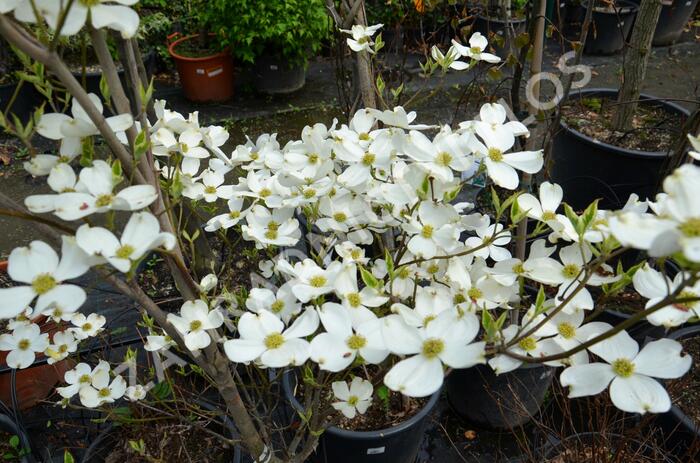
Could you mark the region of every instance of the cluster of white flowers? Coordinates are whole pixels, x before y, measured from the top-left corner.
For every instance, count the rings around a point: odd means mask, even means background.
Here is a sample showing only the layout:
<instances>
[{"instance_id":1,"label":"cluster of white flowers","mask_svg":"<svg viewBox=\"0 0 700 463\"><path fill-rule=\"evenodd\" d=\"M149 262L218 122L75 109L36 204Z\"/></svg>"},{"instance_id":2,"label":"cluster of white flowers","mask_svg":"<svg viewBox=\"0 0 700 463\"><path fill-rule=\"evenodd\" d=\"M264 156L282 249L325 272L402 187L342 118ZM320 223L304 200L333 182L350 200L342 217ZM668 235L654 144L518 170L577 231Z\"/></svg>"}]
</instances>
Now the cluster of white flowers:
<instances>
[{"instance_id":1,"label":"cluster of white flowers","mask_svg":"<svg viewBox=\"0 0 700 463\"><path fill-rule=\"evenodd\" d=\"M538 192L496 201L496 217L478 213L468 202L455 202L466 181L483 172L496 186L513 191L519 187L519 172L537 174L543 167L542 151L518 151L519 139L529 132L519 121L506 122L506 109L499 104L484 104L477 120L463 121L458 128L415 124L416 114L398 106L392 110L360 109L347 124L315 125L304 128L299 139L282 145L268 133L225 153L228 132L220 126L201 126L196 112L187 117L168 109L161 100L154 106L157 120L140 129L148 135L164 196L207 204L207 210L218 210L203 228L217 234L231 228L266 252L304 244L313 258L293 259L282 256L259 263L264 276L279 283L279 289L251 288L243 311L222 311L219 294L227 285L210 274L199 283L200 299L187 301L166 320L183 337L186 348L194 352L220 342L229 360L271 369L312 363L331 373L353 371L353 383L333 382L334 407L350 418L370 407L373 388L353 367L368 364L386 365L385 386L409 396L424 397L439 391L446 369L488 364L499 374L511 371L530 358L553 357L546 364L565 368L560 378L574 396L597 394L610 385L611 400L622 410L641 413L666 411L671 405L667 392L654 378L676 378L688 371L691 362L676 341L661 339L641 348L623 331L593 345L590 341L613 328L602 322L583 322L595 306L589 287L611 286L632 274L615 270L598 259L622 246L646 250L651 257L673 257L690 270L700 259L700 168L687 163L664 181L664 192L651 202L632 197L621 212L598 210L595 204L579 215L563 204L560 186L542 182ZM109 266L130 276L149 251L174 249L177 237L162 231L158 217L146 210L160 194L152 185L119 186L124 180L119 163L87 159L77 174L74 161L99 133L84 109L73 100L72 116L45 113L36 126L40 135L61 142L59 156L39 155L24 165L31 174L45 177L54 194L29 196L24 203L32 212L77 222L75 236L64 236L61 259L48 244L38 241L12 251L7 274L18 286L0 289L0 315L10 330L0 338L11 368L28 368L40 352L57 361L76 351L80 342L99 334L107 322L101 315L77 313L87 298L83 288L70 282L96 266ZM633 275L633 285L654 306L682 288L685 302L668 304L647 317L655 325L676 326L700 315L694 298L700 291L697 274L683 269L673 281L647 265ZM126 397L133 401L145 397L145 387L130 387L102 361L94 368L82 363L65 375L67 386L58 389L65 399L78 395L83 406L96 407ZM134 35L133 0L74 2L61 30L63 34L75 33L87 22ZM56 28L60 10L52 0L0 0L0 11L30 22L44 19L50 28ZM455 42L446 54L433 50L433 59L444 68L467 69L458 56L496 64L498 58L485 52L487 39L475 33L467 47ZM524 259L511 256L513 224L529 219L535 228ZM348 44L353 50L374 52L372 38L380 26L353 27ZM146 349L160 352L176 345L168 335L154 332L148 336ZM130 115L116 115L107 122L120 139L134 123ZM42 333L40 316L69 327L52 335ZM130 215L120 234L111 219L116 212ZM88 216L106 213L108 226L97 226ZM90 95L91 104L101 113L100 98ZM528 285L540 290L535 298L523 291ZM224 323L224 314L234 314L234 324ZM502 216L509 211L512 225L505 224Z\"/></svg>"}]
</instances>

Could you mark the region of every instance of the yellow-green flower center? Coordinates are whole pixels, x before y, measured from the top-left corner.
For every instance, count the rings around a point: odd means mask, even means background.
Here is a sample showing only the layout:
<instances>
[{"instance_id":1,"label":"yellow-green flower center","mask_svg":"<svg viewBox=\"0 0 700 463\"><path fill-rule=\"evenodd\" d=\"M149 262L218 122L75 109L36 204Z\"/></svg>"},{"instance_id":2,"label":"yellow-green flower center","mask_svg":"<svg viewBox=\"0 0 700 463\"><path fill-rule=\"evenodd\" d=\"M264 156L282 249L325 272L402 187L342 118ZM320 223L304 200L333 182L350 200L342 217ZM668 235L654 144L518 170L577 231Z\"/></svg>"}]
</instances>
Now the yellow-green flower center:
<instances>
[{"instance_id":1,"label":"yellow-green flower center","mask_svg":"<svg viewBox=\"0 0 700 463\"><path fill-rule=\"evenodd\" d=\"M565 278L570 279L574 278L579 274L580 270L579 266L575 264L566 264L562 270L562 273Z\"/></svg>"},{"instance_id":2,"label":"yellow-green flower center","mask_svg":"<svg viewBox=\"0 0 700 463\"><path fill-rule=\"evenodd\" d=\"M436 160L435 160L438 165L447 167L450 163L452 160L452 156L447 152L442 152L437 155Z\"/></svg>"},{"instance_id":3,"label":"yellow-green flower center","mask_svg":"<svg viewBox=\"0 0 700 463\"><path fill-rule=\"evenodd\" d=\"M217 191L216 187L212 186L207 186L205 189L205 193L208 194L216 194L217 192Z\"/></svg>"},{"instance_id":4,"label":"yellow-green flower center","mask_svg":"<svg viewBox=\"0 0 700 463\"><path fill-rule=\"evenodd\" d=\"M576 330L574 326L568 323L564 322L559 324L557 328L559 333L563 338L568 339L572 338L575 336Z\"/></svg>"},{"instance_id":5,"label":"yellow-green flower center","mask_svg":"<svg viewBox=\"0 0 700 463\"><path fill-rule=\"evenodd\" d=\"M547 221L552 220L556 218L556 214L554 212L550 211L544 211L542 215L542 219L543 221Z\"/></svg>"},{"instance_id":6,"label":"yellow-green flower center","mask_svg":"<svg viewBox=\"0 0 700 463\"><path fill-rule=\"evenodd\" d=\"M536 347L537 345L537 341L532 337L527 337L521 340L520 340L518 344L520 348L527 352L533 351Z\"/></svg>"},{"instance_id":7,"label":"yellow-green flower center","mask_svg":"<svg viewBox=\"0 0 700 463\"><path fill-rule=\"evenodd\" d=\"M308 162L311 164L315 164L319 162L319 155L316 153L310 153L308 157Z\"/></svg>"},{"instance_id":8,"label":"yellow-green flower center","mask_svg":"<svg viewBox=\"0 0 700 463\"><path fill-rule=\"evenodd\" d=\"M280 225L280 224L274 221L269 221L267 225L267 229L270 230L277 231Z\"/></svg>"},{"instance_id":9,"label":"yellow-green flower center","mask_svg":"<svg viewBox=\"0 0 700 463\"><path fill-rule=\"evenodd\" d=\"M434 229L432 225L427 224L425 225L424 225L421 231L421 234L424 238L429 239L433 236Z\"/></svg>"},{"instance_id":10,"label":"yellow-green flower center","mask_svg":"<svg viewBox=\"0 0 700 463\"><path fill-rule=\"evenodd\" d=\"M117 249L115 256L118 258L124 259L127 259L132 255L135 250L134 247L128 244L126 244Z\"/></svg>"},{"instance_id":11,"label":"yellow-green flower center","mask_svg":"<svg viewBox=\"0 0 700 463\"><path fill-rule=\"evenodd\" d=\"M304 198L309 199L313 198L316 194L316 190L312 188L308 188L304 190L303 193Z\"/></svg>"},{"instance_id":12,"label":"yellow-green flower center","mask_svg":"<svg viewBox=\"0 0 700 463\"><path fill-rule=\"evenodd\" d=\"M396 276L401 279L406 279L410 277L410 271L408 267L404 266L399 269Z\"/></svg>"},{"instance_id":13,"label":"yellow-green flower center","mask_svg":"<svg viewBox=\"0 0 700 463\"><path fill-rule=\"evenodd\" d=\"M86 374L84 374L80 376L78 381L83 384L87 384L91 383L92 379L90 375Z\"/></svg>"},{"instance_id":14,"label":"yellow-green flower center","mask_svg":"<svg viewBox=\"0 0 700 463\"><path fill-rule=\"evenodd\" d=\"M57 286L57 282L51 274L45 273L36 276L32 282L32 287L35 293L39 295L43 295L53 289Z\"/></svg>"},{"instance_id":15,"label":"yellow-green flower center","mask_svg":"<svg viewBox=\"0 0 700 463\"><path fill-rule=\"evenodd\" d=\"M444 348L444 341L440 339L435 338L431 338L424 341L422 347L422 354L429 359L433 359L443 352Z\"/></svg>"},{"instance_id":16,"label":"yellow-green flower center","mask_svg":"<svg viewBox=\"0 0 700 463\"><path fill-rule=\"evenodd\" d=\"M612 368L616 375L621 377L626 378L630 377L634 372L635 368L634 364L630 360L623 358L615 360L612 364Z\"/></svg>"},{"instance_id":17,"label":"yellow-green flower center","mask_svg":"<svg viewBox=\"0 0 700 463\"><path fill-rule=\"evenodd\" d=\"M476 46L470 48L470 52L473 54L480 54L482 51L480 47Z\"/></svg>"},{"instance_id":18,"label":"yellow-green flower center","mask_svg":"<svg viewBox=\"0 0 700 463\"><path fill-rule=\"evenodd\" d=\"M439 265L437 263L433 263L427 268L427 272L432 275L437 274L440 269Z\"/></svg>"},{"instance_id":19,"label":"yellow-green flower center","mask_svg":"<svg viewBox=\"0 0 700 463\"><path fill-rule=\"evenodd\" d=\"M241 214L240 211L234 211L236 210L229 212L229 217L232 219L236 219L240 217Z\"/></svg>"},{"instance_id":20,"label":"yellow-green flower center","mask_svg":"<svg viewBox=\"0 0 700 463\"><path fill-rule=\"evenodd\" d=\"M489 148L488 152L488 156L492 161L497 162L501 162L503 159L503 153L500 149L491 147L493 148Z\"/></svg>"},{"instance_id":21,"label":"yellow-green flower center","mask_svg":"<svg viewBox=\"0 0 700 463\"><path fill-rule=\"evenodd\" d=\"M428 325L430 322L436 318L437 318L437 316L433 314L426 316L423 320L423 325L424 327Z\"/></svg>"},{"instance_id":22,"label":"yellow-green flower center","mask_svg":"<svg viewBox=\"0 0 700 463\"><path fill-rule=\"evenodd\" d=\"M352 406L356 406L359 401L359 399L358 397L353 395L348 398L347 403Z\"/></svg>"},{"instance_id":23,"label":"yellow-green flower center","mask_svg":"<svg viewBox=\"0 0 700 463\"><path fill-rule=\"evenodd\" d=\"M108 206L112 203L113 197L113 195L109 194L106 194L98 196L95 203L96 207L104 207Z\"/></svg>"},{"instance_id":24,"label":"yellow-green flower center","mask_svg":"<svg viewBox=\"0 0 700 463\"><path fill-rule=\"evenodd\" d=\"M261 198L265 198L271 195L272 193L272 191L271 190L267 188L264 188L260 190L258 194Z\"/></svg>"},{"instance_id":25,"label":"yellow-green flower center","mask_svg":"<svg viewBox=\"0 0 700 463\"><path fill-rule=\"evenodd\" d=\"M327 282L327 280L324 276L320 275L319 275L312 277L310 280L310 284L312 287L319 288L325 286Z\"/></svg>"},{"instance_id":26,"label":"yellow-green flower center","mask_svg":"<svg viewBox=\"0 0 700 463\"><path fill-rule=\"evenodd\" d=\"M512 267L512 270L514 273L519 275L525 273L525 269L522 263L520 262L519 262Z\"/></svg>"},{"instance_id":27,"label":"yellow-green flower center","mask_svg":"<svg viewBox=\"0 0 700 463\"><path fill-rule=\"evenodd\" d=\"M369 134L363 132L358 135L358 139L362 141L369 141L370 139L370 138Z\"/></svg>"},{"instance_id":28,"label":"yellow-green flower center","mask_svg":"<svg viewBox=\"0 0 700 463\"><path fill-rule=\"evenodd\" d=\"M351 307L356 308L360 306L361 304L361 298L359 294L360 293L355 292L353 293L348 293L346 296L348 303Z\"/></svg>"},{"instance_id":29,"label":"yellow-green flower center","mask_svg":"<svg viewBox=\"0 0 700 463\"><path fill-rule=\"evenodd\" d=\"M689 219L680 225L679 228L680 232L684 235L691 238L696 238L700 237L700 217L699 217Z\"/></svg>"},{"instance_id":30,"label":"yellow-green flower center","mask_svg":"<svg viewBox=\"0 0 700 463\"><path fill-rule=\"evenodd\" d=\"M279 300L274 300L276 301L271 304L271 308L272 312L277 313L281 312L284 308L285 304L283 300L277 299Z\"/></svg>"},{"instance_id":31,"label":"yellow-green flower center","mask_svg":"<svg viewBox=\"0 0 700 463\"><path fill-rule=\"evenodd\" d=\"M471 287L467 292L468 297L472 300L477 300L483 297L483 293L480 289L476 287Z\"/></svg>"},{"instance_id":32,"label":"yellow-green flower center","mask_svg":"<svg viewBox=\"0 0 700 463\"><path fill-rule=\"evenodd\" d=\"M284 344L284 337L279 333L270 334L265 338L264 343L267 349L276 349L280 347Z\"/></svg>"},{"instance_id":33,"label":"yellow-green flower center","mask_svg":"<svg viewBox=\"0 0 700 463\"><path fill-rule=\"evenodd\" d=\"M272 240L277 239L278 235L278 233L277 231L272 229L268 229L264 234L265 238Z\"/></svg>"},{"instance_id":34,"label":"yellow-green flower center","mask_svg":"<svg viewBox=\"0 0 700 463\"><path fill-rule=\"evenodd\" d=\"M347 219L347 217L345 213L341 212L336 212L333 216L333 218L336 222L341 223L345 222Z\"/></svg>"},{"instance_id":35,"label":"yellow-green flower center","mask_svg":"<svg viewBox=\"0 0 700 463\"><path fill-rule=\"evenodd\" d=\"M25 339L21 339L18 343L17 345L18 349L23 350L28 350L31 344L29 340Z\"/></svg>"},{"instance_id":36,"label":"yellow-green flower center","mask_svg":"<svg viewBox=\"0 0 700 463\"><path fill-rule=\"evenodd\" d=\"M195 331L199 330L202 326L202 322L199 320L194 320L190 322L190 331Z\"/></svg>"},{"instance_id":37,"label":"yellow-green flower center","mask_svg":"<svg viewBox=\"0 0 700 463\"><path fill-rule=\"evenodd\" d=\"M353 260L357 260L361 257L362 253L360 249L353 249L350 253L350 255Z\"/></svg>"},{"instance_id":38,"label":"yellow-green flower center","mask_svg":"<svg viewBox=\"0 0 700 463\"><path fill-rule=\"evenodd\" d=\"M91 323L87 322L81 326L81 329L86 332L91 331L93 327Z\"/></svg>"},{"instance_id":39,"label":"yellow-green flower center","mask_svg":"<svg viewBox=\"0 0 700 463\"><path fill-rule=\"evenodd\" d=\"M256 160L259 158L259 153L256 151L252 151L250 154L250 158L255 161Z\"/></svg>"},{"instance_id":40,"label":"yellow-green flower center","mask_svg":"<svg viewBox=\"0 0 700 463\"><path fill-rule=\"evenodd\" d=\"M68 346L65 344L61 344L58 349L59 353L66 353L68 350Z\"/></svg>"},{"instance_id":41,"label":"yellow-green flower center","mask_svg":"<svg viewBox=\"0 0 700 463\"><path fill-rule=\"evenodd\" d=\"M109 397L111 393L109 389L110 388L105 387L101 389L100 389L98 393L100 397L104 398Z\"/></svg>"},{"instance_id":42,"label":"yellow-green flower center","mask_svg":"<svg viewBox=\"0 0 700 463\"><path fill-rule=\"evenodd\" d=\"M372 166L376 158L376 157L373 153L367 152L363 155L362 162L365 166Z\"/></svg>"},{"instance_id":43,"label":"yellow-green flower center","mask_svg":"<svg viewBox=\"0 0 700 463\"><path fill-rule=\"evenodd\" d=\"M466 298L462 293L457 293L453 298L453 302L455 305L460 304L466 302L467 299Z\"/></svg>"},{"instance_id":44,"label":"yellow-green flower center","mask_svg":"<svg viewBox=\"0 0 700 463\"><path fill-rule=\"evenodd\" d=\"M367 341L364 337L360 335L355 334L347 338L346 343L349 348L354 350L358 350L362 348L366 345Z\"/></svg>"}]
</instances>

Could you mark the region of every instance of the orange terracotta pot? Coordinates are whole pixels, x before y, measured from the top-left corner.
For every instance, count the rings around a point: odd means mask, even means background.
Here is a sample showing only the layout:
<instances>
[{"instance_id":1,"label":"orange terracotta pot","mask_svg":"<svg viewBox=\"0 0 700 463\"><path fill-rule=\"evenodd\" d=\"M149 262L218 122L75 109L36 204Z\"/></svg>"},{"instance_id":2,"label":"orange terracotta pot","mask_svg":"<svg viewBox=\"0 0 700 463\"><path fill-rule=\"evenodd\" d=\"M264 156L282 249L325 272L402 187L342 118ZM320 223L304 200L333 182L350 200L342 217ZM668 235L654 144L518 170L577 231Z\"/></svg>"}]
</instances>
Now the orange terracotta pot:
<instances>
[{"instance_id":1,"label":"orange terracotta pot","mask_svg":"<svg viewBox=\"0 0 700 463\"><path fill-rule=\"evenodd\" d=\"M69 361L64 360L51 365L45 364L16 371L16 395L19 408L23 410L34 406L49 397L58 383L63 381L65 372L71 367ZM12 402L11 390L11 372L0 373L0 398L6 405L11 406ZM48 333L51 340L55 333L63 328L52 321L47 321L47 317L41 316L32 320L41 326L41 333ZM0 350L0 366L7 367L6 360L8 352ZM0 266L0 272L7 272L7 261L1 261ZM44 354L37 354L37 360L44 358Z\"/></svg>"},{"instance_id":2,"label":"orange terracotta pot","mask_svg":"<svg viewBox=\"0 0 700 463\"><path fill-rule=\"evenodd\" d=\"M199 57L190 57L181 55L177 50L178 46L188 41L197 39L199 34L183 36L177 33L168 37L168 51L174 59L185 97L189 100L197 102L219 102L229 100L234 94L234 76L233 59L228 49L214 55Z\"/></svg>"}]
</instances>

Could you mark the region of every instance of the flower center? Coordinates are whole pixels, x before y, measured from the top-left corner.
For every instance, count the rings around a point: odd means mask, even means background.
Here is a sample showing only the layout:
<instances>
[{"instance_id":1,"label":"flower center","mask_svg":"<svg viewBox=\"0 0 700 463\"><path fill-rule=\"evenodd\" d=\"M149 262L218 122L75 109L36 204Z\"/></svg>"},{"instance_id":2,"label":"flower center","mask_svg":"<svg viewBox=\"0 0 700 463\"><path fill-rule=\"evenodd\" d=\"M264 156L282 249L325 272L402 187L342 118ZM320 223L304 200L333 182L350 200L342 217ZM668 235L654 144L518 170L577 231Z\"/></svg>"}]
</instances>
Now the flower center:
<instances>
[{"instance_id":1,"label":"flower center","mask_svg":"<svg viewBox=\"0 0 700 463\"><path fill-rule=\"evenodd\" d=\"M358 260L362 255L362 251L359 249L353 249L350 254L350 255L353 260Z\"/></svg>"},{"instance_id":2,"label":"flower center","mask_svg":"<svg viewBox=\"0 0 700 463\"><path fill-rule=\"evenodd\" d=\"M353 395L348 398L347 403L352 406L356 406L359 401L359 399L358 397Z\"/></svg>"},{"instance_id":3,"label":"flower center","mask_svg":"<svg viewBox=\"0 0 700 463\"><path fill-rule=\"evenodd\" d=\"M348 303L351 307L356 308L360 306L361 304L361 298L359 294L360 293L355 292L354 293L350 293L346 295L346 300L347 298Z\"/></svg>"},{"instance_id":4,"label":"flower center","mask_svg":"<svg viewBox=\"0 0 700 463\"><path fill-rule=\"evenodd\" d=\"M59 353L66 353L68 350L68 346L65 344L61 344L58 349Z\"/></svg>"},{"instance_id":5,"label":"flower center","mask_svg":"<svg viewBox=\"0 0 700 463\"><path fill-rule=\"evenodd\" d=\"M480 54L482 50L481 49L480 47L476 46L470 48L470 52L473 54Z\"/></svg>"},{"instance_id":6,"label":"flower center","mask_svg":"<svg viewBox=\"0 0 700 463\"><path fill-rule=\"evenodd\" d=\"M333 218L336 222L341 223L345 222L347 219L347 217L345 213L341 212L336 212L333 216Z\"/></svg>"},{"instance_id":7,"label":"flower center","mask_svg":"<svg viewBox=\"0 0 700 463\"><path fill-rule=\"evenodd\" d=\"M277 231L280 225L280 224L274 221L269 221L267 225L267 229L270 230Z\"/></svg>"},{"instance_id":8,"label":"flower center","mask_svg":"<svg viewBox=\"0 0 700 463\"><path fill-rule=\"evenodd\" d=\"M370 138L369 134L363 132L358 135L358 139L362 141L369 141L370 139Z\"/></svg>"},{"instance_id":9,"label":"flower center","mask_svg":"<svg viewBox=\"0 0 700 463\"><path fill-rule=\"evenodd\" d=\"M424 341L422 347L422 354L429 359L433 359L443 352L444 348L444 341L440 339L435 338L431 338Z\"/></svg>"},{"instance_id":10,"label":"flower center","mask_svg":"<svg viewBox=\"0 0 700 463\"><path fill-rule=\"evenodd\" d=\"M445 166L445 167L449 166L450 162L452 161L452 157L449 153L445 152L442 152L437 155L436 159L436 163L441 166Z\"/></svg>"},{"instance_id":11,"label":"flower center","mask_svg":"<svg viewBox=\"0 0 700 463\"><path fill-rule=\"evenodd\" d=\"M314 164L318 163L319 159L319 155L316 153L310 153L308 157L308 161L310 164Z\"/></svg>"},{"instance_id":12,"label":"flower center","mask_svg":"<svg viewBox=\"0 0 700 463\"><path fill-rule=\"evenodd\" d=\"M26 350L30 348L31 342L27 339L21 339L18 343L17 345L19 350Z\"/></svg>"},{"instance_id":13,"label":"flower center","mask_svg":"<svg viewBox=\"0 0 700 463\"><path fill-rule=\"evenodd\" d=\"M106 194L98 196L95 203L96 207L104 207L108 206L112 203L113 197L111 194Z\"/></svg>"},{"instance_id":14,"label":"flower center","mask_svg":"<svg viewBox=\"0 0 700 463\"><path fill-rule=\"evenodd\" d=\"M479 299L483 297L483 293L480 289L476 287L473 287L468 290L467 294L470 299L474 301Z\"/></svg>"},{"instance_id":15,"label":"flower center","mask_svg":"<svg viewBox=\"0 0 700 463\"><path fill-rule=\"evenodd\" d=\"M362 163L366 166L372 166L376 158L376 156L370 152L366 152L363 157L362 159Z\"/></svg>"},{"instance_id":16,"label":"flower center","mask_svg":"<svg viewBox=\"0 0 700 463\"><path fill-rule=\"evenodd\" d=\"M87 384L91 383L91 379L92 380L91 376L87 374L82 374L79 379L79 383Z\"/></svg>"},{"instance_id":17,"label":"flower center","mask_svg":"<svg viewBox=\"0 0 700 463\"><path fill-rule=\"evenodd\" d=\"M272 240L277 239L278 235L277 231L275 230L267 230L264 235L265 237L266 238Z\"/></svg>"},{"instance_id":18,"label":"flower center","mask_svg":"<svg viewBox=\"0 0 700 463\"><path fill-rule=\"evenodd\" d=\"M563 338L568 339L573 338L575 334L576 331L574 326L568 323L564 322L565 323L560 323L557 328L559 333Z\"/></svg>"},{"instance_id":19,"label":"flower center","mask_svg":"<svg viewBox=\"0 0 700 463\"><path fill-rule=\"evenodd\" d=\"M492 161L497 162L501 162L503 159L503 153L500 149L491 147L493 148L489 148L488 152L488 156Z\"/></svg>"},{"instance_id":20,"label":"flower center","mask_svg":"<svg viewBox=\"0 0 700 463\"><path fill-rule=\"evenodd\" d=\"M325 286L327 282L327 280L324 276L320 275L319 275L312 277L310 280L310 284L312 287L319 288Z\"/></svg>"},{"instance_id":21,"label":"flower center","mask_svg":"<svg viewBox=\"0 0 700 463\"><path fill-rule=\"evenodd\" d=\"M271 190L267 188L264 188L260 190L258 194L261 198L265 198L271 195L272 193L272 191Z\"/></svg>"},{"instance_id":22,"label":"flower center","mask_svg":"<svg viewBox=\"0 0 700 463\"><path fill-rule=\"evenodd\" d=\"M98 394L99 394L100 397L105 398L110 396L110 392L109 388L105 387L101 389L100 389Z\"/></svg>"},{"instance_id":23,"label":"flower center","mask_svg":"<svg viewBox=\"0 0 700 463\"><path fill-rule=\"evenodd\" d=\"M232 211L229 213L229 217L233 219L236 219L240 217L240 211Z\"/></svg>"},{"instance_id":24,"label":"flower center","mask_svg":"<svg viewBox=\"0 0 700 463\"><path fill-rule=\"evenodd\" d=\"M135 250L134 247L128 244L126 244L117 249L115 256L118 258L124 259L127 259L132 255Z\"/></svg>"},{"instance_id":25,"label":"flower center","mask_svg":"<svg viewBox=\"0 0 700 463\"><path fill-rule=\"evenodd\" d=\"M437 316L433 314L426 316L423 320L423 325L424 327L428 325L430 322L436 318L437 318Z\"/></svg>"},{"instance_id":26,"label":"flower center","mask_svg":"<svg viewBox=\"0 0 700 463\"><path fill-rule=\"evenodd\" d=\"M679 229L683 235L692 238L696 238L700 237L700 217L695 217L690 219L689 219L679 226Z\"/></svg>"},{"instance_id":27,"label":"flower center","mask_svg":"<svg viewBox=\"0 0 700 463\"><path fill-rule=\"evenodd\" d=\"M537 341L532 337L527 337L523 339L522 339L518 344L520 348L527 352L533 351L536 347L537 345Z\"/></svg>"},{"instance_id":28,"label":"flower center","mask_svg":"<svg viewBox=\"0 0 700 463\"><path fill-rule=\"evenodd\" d=\"M542 219L543 221L547 221L552 220L556 218L556 214L554 212L550 211L544 211L542 215Z\"/></svg>"},{"instance_id":29,"label":"flower center","mask_svg":"<svg viewBox=\"0 0 700 463\"><path fill-rule=\"evenodd\" d=\"M421 234L424 238L429 239L433 236L434 229L432 225L424 225L422 229Z\"/></svg>"},{"instance_id":30,"label":"flower center","mask_svg":"<svg viewBox=\"0 0 700 463\"><path fill-rule=\"evenodd\" d=\"M612 363L612 367L615 374L621 377L626 378L630 377L634 372L635 367L633 363L629 360L624 358L621 358L616 360Z\"/></svg>"},{"instance_id":31,"label":"flower center","mask_svg":"<svg viewBox=\"0 0 700 463\"><path fill-rule=\"evenodd\" d=\"M194 320L190 322L190 331L195 331L199 330L202 326L202 322L199 320Z\"/></svg>"},{"instance_id":32,"label":"flower center","mask_svg":"<svg viewBox=\"0 0 700 463\"><path fill-rule=\"evenodd\" d=\"M57 282L51 274L45 273L36 276L32 282L32 287L35 293L39 295L42 295L48 292L57 286Z\"/></svg>"},{"instance_id":33,"label":"flower center","mask_svg":"<svg viewBox=\"0 0 700 463\"><path fill-rule=\"evenodd\" d=\"M512 271L516 274L520 275L525 273L525 269L522 263L520 262L519 262L512 267Z\"/></svg>"},{"instance_id":34,"label":"flower center","mask_svg":"<svg viewBox=\"0 0 700 463\"><path fill-rule=\"evenodd\" d=\"M207 186L205 189L205 193L208 194L216 194L217 192L217 191L216 187L212 186Z\"/></svg>"},{"instance_id":35,"label":"flower center","mask_svg":"<svg viewBox=\"0 0 700 463\"><path fill-rule=\"evenodd\" d=\"M280 347L284 344L284 337L279 333L270 334L265 338L264 343L267 349L276 349Z\"/></svg>"},{"instance_id":36,"label":"flower center","mask_svg":"<svg viewBox=\"0 0 700 463\"><path fill-rule=\"evenodd\" d=\"M457 293L453 298L453 304L458 305L456 304L460 304L466 302L466 297L461 293Z\"/></svg>"},{"instance_id":37,"label":"flower center","mask_svg":"<svg viewBox=\"0 0 700 463\"><path fill-rule=\"evenodd\" d=\"M367 341L364 337L360 335L355 334L347 338L346 343L349 348L354 350L358 350L362 348L366 345Z\"/></svg>"},{"instance_id":38,"label":"flower center","mask_svg":"<svg viewBox=\"0 0 700 463\"><path fill-rule=\"evenodd\" d=\"M440 269L439 265L437 263L433 263L428 267L427 272L432 275L437 273Z\"/></svg>"},{"instance_id":39,"label":"flower center","mask_svg":"<svg viewBox=\"0 0 700 463\"><path fill-rule=\"evenodd\" d=\"M91 323L87 322L89 323L84 323L81 327L82 330L86 332L91 331L93 327Z\"/></svg>"},{"instance_id":40,"label":"flower center","mask_svg":"<svg viewBox=\"0 0 700 463\"><path fill-rule=\"evenodd\" d=\"M409 271L408 267L402 267L398 270L397 275L397 277L401 279L406 279L410 277L410 269Z\"/></svg>"},{"instance_id":41,"label":"flower center","mask_svg":"<svg viewBox=\"0 0 700 463\"><path fill-rule=\"evenodd\" d=\"M281 312L284 308L285 304L283 300L277 299L279 300L276 300L272 303L271 308L272 312L277 313Z\"/></svg>"},{"instance_id":42,"label":"flower center","mask_svg":"<svg viewBox=\"0 0 700 463\"><path fill-rule=\"evenodd\" d=\"M568 264L562 269L562 273L565 278L570 279L574 278L579 274L580 270L579 266L575 264Z\"/></svg>"},{"instance_id":43,"label":"flower center","mask_svg":"<svg viewBox=\"0 0 700 463\"><path fill-rule=\"evenodd\" d=\"M312 188L308 188L304 190L303 193L304 198L309 199L313 198L316 194L316 190Z\"/></svg>"}]
</instances>

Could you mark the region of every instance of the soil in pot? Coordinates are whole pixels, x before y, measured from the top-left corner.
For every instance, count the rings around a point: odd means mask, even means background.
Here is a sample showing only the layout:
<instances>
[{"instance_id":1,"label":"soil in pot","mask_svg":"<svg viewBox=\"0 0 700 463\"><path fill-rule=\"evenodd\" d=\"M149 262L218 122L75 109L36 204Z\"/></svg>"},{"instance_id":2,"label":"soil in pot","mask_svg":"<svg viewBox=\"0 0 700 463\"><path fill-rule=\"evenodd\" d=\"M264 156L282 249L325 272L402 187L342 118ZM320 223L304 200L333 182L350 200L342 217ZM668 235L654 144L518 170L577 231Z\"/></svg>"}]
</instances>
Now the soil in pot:
<instances>
[{"instance_id":1,"label":"soil in pot","mask_svg":"<svg viewBox=\"0 0 700 463\"><path fill-rule=\"evenodd\" d=\"M639 105L632 124L632 130L624 132L615 131L611 124L618 106L616 100L602 96L593 96L569 101L562 106L562 116L567 125L589 137L625 149L653 152L665 152L671 147L678 134L679 127L683 124L684 118L681 114L670 113L660 106L644 105Z\"/></svg>"},{"instance_id":2,"label":"soil in pot","mask_svg":"<svg viewBox=\"0 0 700 463\"><path fill-rule=\"evenodd\" d=\"M700 424L700 335L679 340L683 346L684 352L690 355L694 359L691 369L686 375L679 379L670 383L669 388L673 403L689 418L696 424Z\"/></svg>"},{"instance_id":3,"label":"soil in pot","mask_svg":"<svg viewBox=\"0 0 700 463\"><path fill-rule=\"evenodd\" d=\"M655 463L669 461L662 450L653 446L627 438L621 435L608 435L590 432L578 434L566 438L555 445L550 446L541 460L545 463Z\"/></svg>"}]
</instances>

